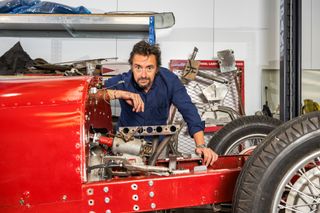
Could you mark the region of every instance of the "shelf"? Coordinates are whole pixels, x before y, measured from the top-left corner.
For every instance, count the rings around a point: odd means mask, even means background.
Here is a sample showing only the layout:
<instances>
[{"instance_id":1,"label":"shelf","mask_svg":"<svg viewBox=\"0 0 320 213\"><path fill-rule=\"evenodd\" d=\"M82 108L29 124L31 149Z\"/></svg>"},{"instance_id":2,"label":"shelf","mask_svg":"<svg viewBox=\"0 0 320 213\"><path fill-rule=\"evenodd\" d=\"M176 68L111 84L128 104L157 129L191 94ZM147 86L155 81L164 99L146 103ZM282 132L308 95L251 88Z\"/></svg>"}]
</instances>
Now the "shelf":
<instances>
[{"instance_id":1,"label":"shelf","mask_svg":"<svg viewBox=\"0 0 320 213\"><path fill-rule=\"evenodd\" d=\"M100 14L0 14L0 37L64 37L87 38L102 38L118 36L148 35L149 31L149 20L151 16L154 16L155 24L155 29L171 28L175 23L175 19L173 13L169 12L163 13L123 12L110 12L112 13Z\"/></svg>"}]
</instances>

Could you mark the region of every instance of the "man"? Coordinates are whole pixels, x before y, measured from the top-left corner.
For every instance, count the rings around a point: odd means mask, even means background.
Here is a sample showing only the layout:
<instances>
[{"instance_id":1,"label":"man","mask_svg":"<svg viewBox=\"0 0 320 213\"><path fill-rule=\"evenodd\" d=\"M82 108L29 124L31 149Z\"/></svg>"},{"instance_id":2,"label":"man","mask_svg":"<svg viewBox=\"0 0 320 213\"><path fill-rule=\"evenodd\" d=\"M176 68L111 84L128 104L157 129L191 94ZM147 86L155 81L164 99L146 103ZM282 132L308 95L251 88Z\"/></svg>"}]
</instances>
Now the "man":
<instances>
[{"instance_id":1,"label":"man","mask_svg":"<svg viewBox=\"0 0 320 213\"><path fill-rule=\"evenodd\" d=\"M151 45L144 41L141 41L134 45L129 61L131 66L131 70L120 75L108 79L105 84L110 99L119 99L121 107L121 114L118 122L118 126L136 126L159 125L165 125L169 115L169 109L171 104L177 107L187 124L189 133L194 138L196 145L196 153L204 156L204 162L206 166L211 165L217 160L218 156L214 151L205 146L204 135L204 122L202 122L196 108L192 102L190 97L187 93L185 88L176 75L167 69L161 67L161 55L160 48L156 45Z\"/></svg>"}]
</instances>

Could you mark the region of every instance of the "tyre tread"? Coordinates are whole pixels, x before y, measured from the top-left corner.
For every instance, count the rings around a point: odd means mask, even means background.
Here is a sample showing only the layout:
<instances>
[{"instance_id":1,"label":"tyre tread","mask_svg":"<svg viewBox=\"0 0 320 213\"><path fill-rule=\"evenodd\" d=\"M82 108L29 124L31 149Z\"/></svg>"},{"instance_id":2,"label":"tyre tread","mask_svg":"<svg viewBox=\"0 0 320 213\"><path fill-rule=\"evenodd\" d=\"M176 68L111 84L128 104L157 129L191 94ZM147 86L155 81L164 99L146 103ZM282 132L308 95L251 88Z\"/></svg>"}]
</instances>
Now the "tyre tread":
<instances>
[{"instance_id":1,"label":"tyre tread","mask_svg":"<svg viewBox=\"0 0 320 213\"><path fill-rule=\"evenodd\" d=\"M260 182L270 164L274 161L276 157L292 143L304 135L320 129L319 122L320 116L320 112L313 112L294 119L282 125L270 133L265 140L265 142L256 148L253 155L246 162L238 178L233 199L233 212L242 213L256 212L258 210L253 208L257 202L255 195L257 194L257 190L261 190L259 187Z\"/></svg>"}]
</instances>

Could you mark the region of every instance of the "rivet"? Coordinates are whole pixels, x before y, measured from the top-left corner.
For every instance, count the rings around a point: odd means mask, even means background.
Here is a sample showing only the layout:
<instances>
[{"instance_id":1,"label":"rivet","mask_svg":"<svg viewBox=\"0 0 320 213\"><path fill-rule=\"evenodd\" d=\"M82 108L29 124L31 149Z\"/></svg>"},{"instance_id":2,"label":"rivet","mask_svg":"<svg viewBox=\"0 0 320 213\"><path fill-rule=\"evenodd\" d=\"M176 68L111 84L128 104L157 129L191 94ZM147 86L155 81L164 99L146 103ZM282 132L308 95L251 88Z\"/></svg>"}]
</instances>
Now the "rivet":
<instances>
[{"instance_id":1,"label":"rivet","mask_svg":"<svg viewBox=\"0 0 320 213\"><path fill-rule=\"evenodd\" d=\"M154 197L155 194L153 194L155 193L151 191L149 194L149 195L151 198Z\"/></svg>"},{"instance_id":2,"label":"rivet","mask_svg":"<svg viewBox=\"0 0 320 213\"><path fill-rule=\"evenodd\" d=\"M87 195L93 195L94 191L94 189L90 188L88 189L87 190Z\"/></svg>"},{"instance_id":3,"label":"rivet","mask_svg":"<svg viewBox=\"0 0 320 213\"><path fill-rule=\"evenodd\" d=\"M138 189L138 185L136 184L132 184L131 186L132 190L137 190Z\"/></svg>"},{"instance_id":4,"label":"rivet","mask_svg":"<svg viewBox=\"0 0 320 213\"><path fill-rule=\"evenodd\" d=\"M154 184L152 180L151 180L148 182L149 186L153 186L153 184Z\"/></svg>"},{"instance_id":5,"label":"rivet","mask_svg":"<svg viewBox=\"0 0 320 213\"><path fill-rule=\"evenodd\" d=\"M138 205L134 205L133 208L134 211L138 211L139 210L139 206Z\"/></svg>"},{"instance_id":6,"label":"rivet","mask_svg":"<svg viewBox=\"0 0 320 213\"><path fill-rule=\"evenodd\" d=\"M151 203L151 207L152 209L156 208L156 204L155 203Z\"/></svg>"},{"instance_id":7,"label":"rivet","mask_svg":"<svg viewBox=\"0 0 320 213\"><path fill-rule=\"evenodd\" d=\"M63 195L62 198L63 201L66 201L67 199L67 195Z\"/></svg>"},{"instance_id":8,"label":"rivet","mask_svg":"<svg viewBox=\"0 0 320 213\"><path fill-rule=\"evenodd\" d=\"M109 203L110 202L110 198L109 197L105 197L104 201L106 202L104 203Z\"/></svg>"},{"instance_id":9,"label":"rivet","mask_svg":"<svg viewBox=\"0 0 320 213\"><path fill-rule=\"evenodd\" d=\"M103 189L106 194L109 190L110 189L106 186L107 187L103 187L105 188Z\"/></svg>"},{"instance_id":10,"label":"rivet","mask_svg":"<svg viewBox=\"0 0 320 213\"><path fill-rule=\"evenodd\" d=\"M138 201L138 195L136 194L135 193L132 197L132 198L134 201Z\"/></svg>"},{"instance_id":11,"label":"rivet","mask_svg":"<svg viewBox=\"0 0 320 213\"><path fill-rule=\"evenodd\" d=\"M111 213L111 210L108 209L108 211L107 209L105 213Z\"/></svg>"},{"instance_id":12,"label":"rivet","mask_svg":"<svg viewBox=\"0 0 320 213\"><path fill-rule=\"evenodd\" d=\"M80 147L80 143L76 143L75 146L76 149L79 149Z\"/></svg>"},{"instance_id":13,"label":"rivet","mask_svg":"<svg viewBox=\"0 0 320 213\"><path fill-rule=\"evenodd\" d=\"M94 201L95 200L92 199L88 200L88 204L89 206L93 206L94 205Z\"/></svg>"},{"instance_id":14,"label":"rivet","mask_svg":"<svg viewBox=\"0 0 320 213\"><path fill-rule=\"evenodd\" d=\"M75 171L77 172L75 173L80 173L80 167L77 167Z\"/></svg>"}]
</instances>

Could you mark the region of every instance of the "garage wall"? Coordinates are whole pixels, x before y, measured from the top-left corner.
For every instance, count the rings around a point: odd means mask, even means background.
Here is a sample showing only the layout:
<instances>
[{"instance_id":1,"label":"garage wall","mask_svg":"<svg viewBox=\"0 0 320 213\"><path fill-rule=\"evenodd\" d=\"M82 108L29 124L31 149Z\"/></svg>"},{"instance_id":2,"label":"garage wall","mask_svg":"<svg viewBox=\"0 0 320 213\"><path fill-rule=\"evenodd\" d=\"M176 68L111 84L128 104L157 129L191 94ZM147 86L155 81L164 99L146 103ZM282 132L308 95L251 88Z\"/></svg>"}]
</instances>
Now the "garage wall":
<instances>
[{"instance_id":1,"label":"garage wall","mask_svg":"<svg viewBox=\"0 0 320 213\"><path fill-rule=\"evenodd\" d=\"M76 6L82 5L97 13L112 11L147 11L164 12L169 11L175 13L176 23L172 29L157 30L157 41L161 46L163 54L163 66L168 66L170 59L187 59L195 46L199 48L197 59L214 59L217 51L225 49L233 49L237 59L245 60L245 78L246 114L252 114L261 108L261 69L277 68L279 55L278 40L279 0L204 0L200 1L188 0L184 1L174 0L110 0L106 1L96 0L87 1L83 0L57 0L53 2ZM32 58L42 57L52 63L56 62L103 57L118 57L122 60L126 60L134 43L140 40L136 38L128 39L63 39L1 38L0 53L1 55L14 45L16 41L20 40L22 45Z\"/></svg>"}]
</instances>

